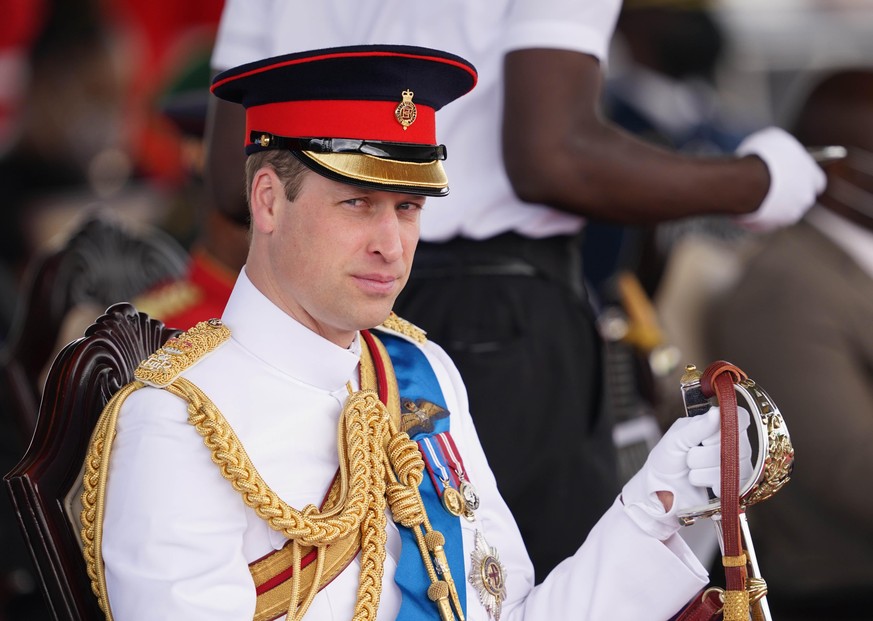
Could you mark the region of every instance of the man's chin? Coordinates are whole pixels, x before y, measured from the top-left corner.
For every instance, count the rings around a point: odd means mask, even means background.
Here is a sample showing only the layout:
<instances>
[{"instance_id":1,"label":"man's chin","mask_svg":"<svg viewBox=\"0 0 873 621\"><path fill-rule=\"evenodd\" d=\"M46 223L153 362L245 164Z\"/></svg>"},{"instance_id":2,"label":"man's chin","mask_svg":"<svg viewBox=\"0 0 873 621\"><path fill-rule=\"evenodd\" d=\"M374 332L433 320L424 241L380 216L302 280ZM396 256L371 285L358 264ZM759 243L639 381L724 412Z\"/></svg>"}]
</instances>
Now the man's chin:
<instances>
[{"instance_id":1,"label":"man's chin","mask_svg":"<svg viewBox=\"0 0 873 621\"><path fill-rule=\"evenodd\" d=\"M361 329L369 329L380 325L390 316L394 301L392 298L391 304L379 305L375 305L370 309L360 314L358 323Z\"/></svg>"}]
</instances>

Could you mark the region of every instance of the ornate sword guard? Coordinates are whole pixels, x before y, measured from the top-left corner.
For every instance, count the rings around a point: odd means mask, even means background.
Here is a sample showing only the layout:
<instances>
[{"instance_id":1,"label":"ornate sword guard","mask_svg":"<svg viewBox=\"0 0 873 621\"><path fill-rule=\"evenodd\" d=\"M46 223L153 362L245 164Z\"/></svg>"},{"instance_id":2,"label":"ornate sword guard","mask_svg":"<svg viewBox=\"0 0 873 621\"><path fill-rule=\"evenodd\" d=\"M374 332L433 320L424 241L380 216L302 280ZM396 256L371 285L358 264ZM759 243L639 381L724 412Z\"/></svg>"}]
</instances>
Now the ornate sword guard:
<instances>
[{"instance_id":1,"label":"ornate sword guard","mask_svg":"<svg viewBox=\"0 0 873 621\"><path fill-rule=\"evenodd\" d=\"M750 436L757 453L754 457L753 474L740 488L740 506L742 510L749 506L772 496L789 481L794 461L794 451L785 421L770 396L751 379L745 378L734 384L739 405L746 407L750 414ZM688 365L680 382L687 415L691 416L705 413L713 405L717 405L716 397L706 398L701 388L701 372L693 365ZM708 503L685 509L679 513L679 521L684 525L692 524L701 518L708 518L720 513L720 500L714 497Z\"/></svg>"}]
</instances>

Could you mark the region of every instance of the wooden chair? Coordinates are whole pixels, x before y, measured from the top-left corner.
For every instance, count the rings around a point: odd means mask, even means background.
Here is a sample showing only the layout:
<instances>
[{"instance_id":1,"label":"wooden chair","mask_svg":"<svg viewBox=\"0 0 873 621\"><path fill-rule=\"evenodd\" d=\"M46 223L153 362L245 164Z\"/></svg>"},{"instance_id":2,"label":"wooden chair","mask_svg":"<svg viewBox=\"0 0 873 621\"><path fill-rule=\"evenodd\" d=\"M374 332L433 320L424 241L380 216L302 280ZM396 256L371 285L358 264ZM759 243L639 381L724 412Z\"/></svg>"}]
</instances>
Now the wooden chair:
<instances>
[{"instance_id":1,"label":"wooden chair","mask_svg":"<svg viewBox=\"0 0 873 621\"><path fill-rule=\"evenodd\" d=\"M85 335L62 349L50 368L32 442L21 461L3 478L37 571L37 577L51 612L58 621L98 621L104 618L92 592L81 550L79 518L82 467L91 433L104 406L114 392L131 381L137 365L178 332L138 311L128 303L119 303L112 306L86 330Z\"/></svg>"},{"instance_id":2,"label":"wooden chair","mask_svg":"<svg viewBox=\"0 0 873 621\"><path fill-rule=\"evenodd\" d=\"M59 347L58 340L64 322L71 310L87 305L103 309L116 302L127 301L158 283L178 278L186 274L188 255L184 248L171 237L158 229L135 231L107 213L98 212L89 216L61 248L35 262L26 289L23 293L8 341L0 352L0 414L5 425L13 424L20 437L22 450L29 440L34 427L40 396L41 378L54 353Z\"/></svg>"}]
</instances>

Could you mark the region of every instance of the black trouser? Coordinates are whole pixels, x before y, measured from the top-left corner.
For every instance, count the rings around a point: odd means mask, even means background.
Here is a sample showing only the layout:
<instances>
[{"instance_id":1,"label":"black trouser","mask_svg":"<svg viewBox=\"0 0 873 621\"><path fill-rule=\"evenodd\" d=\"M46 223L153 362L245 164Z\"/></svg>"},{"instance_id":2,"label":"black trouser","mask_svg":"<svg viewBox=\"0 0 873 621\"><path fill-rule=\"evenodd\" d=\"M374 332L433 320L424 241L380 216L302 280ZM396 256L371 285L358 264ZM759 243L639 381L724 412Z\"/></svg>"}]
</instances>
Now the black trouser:
<instances>
[{"instance_id":1,"label":"black trouser","mask_svg":"<svg viewBox=\"0 0 873 621\"><path fill-rule=\"evenodd\" d=\"M426 330L429 338L444 348L458 367L468 390L471 414L501 492L514 515L534 563L538 583L558 563L575 552L601 514L614 502L618 488L611 422L604 413L600 339L581 282L577 240L567 237L531 240L509 234L482 242L457 240L442 244L420 243L409 284L395 306L397 313Z\"/></svg>"}]
</instances>

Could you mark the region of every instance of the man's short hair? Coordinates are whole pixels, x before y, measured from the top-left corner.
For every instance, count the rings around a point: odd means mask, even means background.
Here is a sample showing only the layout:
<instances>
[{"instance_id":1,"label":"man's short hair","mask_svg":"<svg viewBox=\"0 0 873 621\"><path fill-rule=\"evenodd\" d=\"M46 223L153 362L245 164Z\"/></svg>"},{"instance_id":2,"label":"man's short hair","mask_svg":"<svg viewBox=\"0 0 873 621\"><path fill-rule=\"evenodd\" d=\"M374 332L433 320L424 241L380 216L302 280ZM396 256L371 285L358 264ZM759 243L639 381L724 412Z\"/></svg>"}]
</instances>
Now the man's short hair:
<instances>
[{"instance_id":1,"label":"man's short hair","mask_svg":"<svg viewBox=\"0 0 873 621\"><path fill-rule=\"evenodd\" d=\"M250 201L252 185L255 173L262 168L267 166L273 169L283 184L286 198L290 201L294 201L299 193L304 175L309 169L288 150L268 150L255 153L247 157L245 166L246 182L246 200Z\"/></svg>"}]
</instances>

